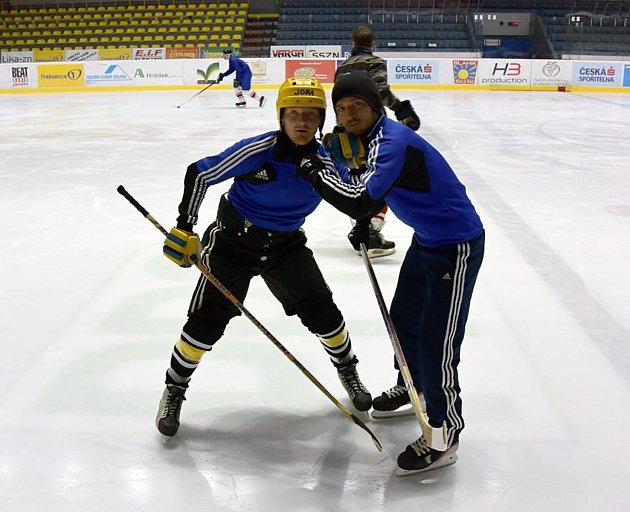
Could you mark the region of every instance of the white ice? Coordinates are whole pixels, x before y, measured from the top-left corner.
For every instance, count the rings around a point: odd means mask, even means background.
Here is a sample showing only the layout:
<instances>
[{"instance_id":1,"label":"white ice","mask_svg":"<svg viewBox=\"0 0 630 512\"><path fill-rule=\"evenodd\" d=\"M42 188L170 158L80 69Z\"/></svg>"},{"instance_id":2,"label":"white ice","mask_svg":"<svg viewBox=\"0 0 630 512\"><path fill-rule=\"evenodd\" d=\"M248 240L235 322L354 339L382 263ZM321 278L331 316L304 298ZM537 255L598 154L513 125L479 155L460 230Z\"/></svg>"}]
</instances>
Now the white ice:
<instances>
[{"instance_id":1,"label":"white ice","mask_svg":"<svg viewBox=\"0 0 630 512\"><path fill-rule=\"evenodd\" d=\"M399 90L399 95L412 101L424 122L420 133L443 152L467 187L487 230L486 256L473 299L460 368L465 420L457 465L408 478L394 475L396 455L420 435L416 421L366 422L385 446L379 454L367 433L352 423L266 338L244 317L236 318L193 376L178 436L164 445L153 423L172 346L180 331L198 271L178 268L161 255L163 236L115 191L121 183L168 230L174 224L187 164L244 138L276 128L275 91L263 91L270 99L265 108L235 109L231 91L209 90L177 110L195 91L0 95L1 264L0 269L0 511L36 511L337 511L629 511L630 447L630 152L630 95L529 92L459 92ZM306 235L350 329L363 380L375 395L394 384L393 351L364 266L346 241L349 219L323 203L305 224ZM288 318L258 278L245 301L246 307L347 407L349 403L320 345L295 318ZM387 303L391 299L398 269L412 233L391 214L384 234L398 245L395 256L372 261ZM201 211L200 231L212 221L224 183L210 190Z\"/></svg>"}]
</instances>

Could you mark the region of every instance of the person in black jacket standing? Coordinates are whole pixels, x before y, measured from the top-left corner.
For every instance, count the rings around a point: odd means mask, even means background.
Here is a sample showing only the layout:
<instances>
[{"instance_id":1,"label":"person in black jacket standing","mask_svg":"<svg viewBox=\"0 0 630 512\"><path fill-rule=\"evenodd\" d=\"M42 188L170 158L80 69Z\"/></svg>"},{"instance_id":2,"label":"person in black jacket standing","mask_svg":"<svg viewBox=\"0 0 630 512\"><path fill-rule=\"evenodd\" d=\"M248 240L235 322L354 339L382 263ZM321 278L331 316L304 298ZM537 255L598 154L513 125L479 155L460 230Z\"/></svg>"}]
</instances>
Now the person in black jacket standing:
<instances>
[{"instance_id":1,"label":"person in black jacket standing","mask_svg":"<svg viewBox=\"0 0 630 512\"><path fill-rule=\"evenodd\" d=\"M356 27L352 33L352 43L353 47L351 55L336 68L335 79L341 74L357 70L365 70L374 82L381 97L382 104L394 112L396 119L416 132L420 127L421 123L409 100L400 101L392 91L388 83L387 70L387 65L384 59L373 54L373 50L375 38L373 33L369 27L361 25ZM340 126L336 126L333 133L324 139L326 147L337 162L342 163L352 169L357 174L363 172L367 155L359 140ZM367 224L370 231L370 236L368 250L368 256L372 258L392 255L395 251L395 243L384 238L382 232L388 207L384 205L383 209L370 218L357 219L358 227L353 227L348 236L354 249L358 251L358 246L355 241L355 229L364 229Z\"/></svg>"}]
</instances>

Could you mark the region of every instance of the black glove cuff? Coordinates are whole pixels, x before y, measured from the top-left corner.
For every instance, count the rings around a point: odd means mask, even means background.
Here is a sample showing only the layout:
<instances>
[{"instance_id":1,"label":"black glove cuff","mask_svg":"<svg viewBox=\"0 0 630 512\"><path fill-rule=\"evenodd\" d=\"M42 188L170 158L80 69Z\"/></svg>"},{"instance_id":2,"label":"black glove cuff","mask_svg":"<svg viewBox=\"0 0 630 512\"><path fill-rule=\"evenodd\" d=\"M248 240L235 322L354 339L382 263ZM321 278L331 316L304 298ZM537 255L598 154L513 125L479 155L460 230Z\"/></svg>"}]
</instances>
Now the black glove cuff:
<instances>
[{"instance_id":1,"label":"black glove cuff","mask_svg":"<svg viewBox=\"0 0 630 512\"><path fill-rule=\"evenodd\" d=\"M186 222L178 220L176 225L178 229L180 229L184 231L192 233L194 228L193 224Z\"/></svg>"}]
</instances>

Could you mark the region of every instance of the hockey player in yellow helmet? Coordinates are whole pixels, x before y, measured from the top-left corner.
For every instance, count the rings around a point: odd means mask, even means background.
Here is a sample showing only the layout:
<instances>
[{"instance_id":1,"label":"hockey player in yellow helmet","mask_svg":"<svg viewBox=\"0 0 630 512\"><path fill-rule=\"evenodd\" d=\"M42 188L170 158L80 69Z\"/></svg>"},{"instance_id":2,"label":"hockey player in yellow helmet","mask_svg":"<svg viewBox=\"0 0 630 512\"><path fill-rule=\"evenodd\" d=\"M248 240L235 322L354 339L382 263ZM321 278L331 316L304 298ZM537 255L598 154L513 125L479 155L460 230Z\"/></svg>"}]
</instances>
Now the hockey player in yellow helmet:
<instances>
[{"instance_id":1,"label":"hockey player in yellow helmet","mask_svg":"<svg viewBox=\"0 0 630 512\"><path fill-rule=\"evenodd\" d=\"M313 78L307 78L305 79L293 77L286 80L280 87L276 104L277 115L280 123L281 129L283 129L282 117L284 108L299 108L318 109L320 112L320 121L318 127L321 134L325 121L325 117L327 105L325 92L322 86L318 80Z\"/></svg>"},{"instance_id":2,"label":"hockey player in yellow helmet","mask_svg":"<svg viewBox=\"0 0 630 512\"><path fill-rule=\"evenodd\" d=\"M302 227L306 216L313 212L321 201L320 195L297 175L297 167L306 155L317 154L332 167L332 160L314 136L323 128L326 110L326 96L321 84L315 79L289 78L280 87L276 105L280 128L239 141L221 152L192 163L187 169L177 223L165 240L163 252L168 259L183 267L191 266L190 257L200 251L200 259L240 302L244 301L253 276L261 276L288 316L297 315L304 326L317 338L336 369L342 385L357 411L366 411L371 408L372 397L360 380L356 368L358 360L354 354L349 333L342 315L333 300L332 294L309 248ZM156 420L158 430L165 436L173 436L178 432L180 412L190 380L205 353L222 337L229 321L241 313L201 276L194 293L187 319L172 352ZM220 198L216 220L206 229L202 242L193 231L207 187L232 180L229 191Z\"/></svg>"}]
</instances>

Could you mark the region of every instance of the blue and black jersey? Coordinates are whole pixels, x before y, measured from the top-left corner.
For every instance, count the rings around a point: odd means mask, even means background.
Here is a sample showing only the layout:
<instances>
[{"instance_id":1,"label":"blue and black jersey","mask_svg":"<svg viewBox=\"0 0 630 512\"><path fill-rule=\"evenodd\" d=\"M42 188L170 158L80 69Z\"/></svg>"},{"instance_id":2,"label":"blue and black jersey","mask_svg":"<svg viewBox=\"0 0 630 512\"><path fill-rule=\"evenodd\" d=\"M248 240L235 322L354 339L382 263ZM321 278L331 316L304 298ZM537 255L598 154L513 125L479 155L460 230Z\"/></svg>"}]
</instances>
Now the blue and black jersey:
<instances>
[{"instance_id":1,"label":"blue and black jersey","mask_svg":"<svg viewBox=\"0 0 630 512\"><path fill-rule=\"evenodd\" d=\"M308 183L296 175L296 164L305 154L317 152L320 157L328 156L316 140L306 146L295 146L283 132L273 131L240 141L217 155L206 157L190 165L186 173L183 199L179 207L178 227L190 231L197 222L199 209L208 187L230 179L235 179L228 191L229 202L239 214L257 226L274 231L292 231L300 228L309 214L313 212L322 199Z\"/></svg>"},{"instance_id":2,"label":"blue and black jersey","mask_svg":"<svg viewBox=\"0 0 630 512\"><path fill-rule=\"evenodd\" d=\"M351 175L348 168L340 165L336 166L329 158L322 158L327 167L314 185L326 201L353 218L358 218L378 212L384 201L401 221L414 229L416 239L422 246L435 247L472 240L480 235L483 229L482 223L466 193L465 188L442 155L428 142L405 126L382 116L364 140L368 145L367 170L359 176Z\"/></svg>"},{"instance_id":3,"label":"blue and black jersey","mask_svg":"<svg viewBox=\"0 0 630 512\"><path fill-rule=\"evenodd\" d=\"M251 69L247 63L241 59L233 55L230 55L228 69L222 73L224 77L229 75L235 72L235 79L243 90L247 91L251 89L251 85L252 73Z\"/></svg>"}]
</instances>

